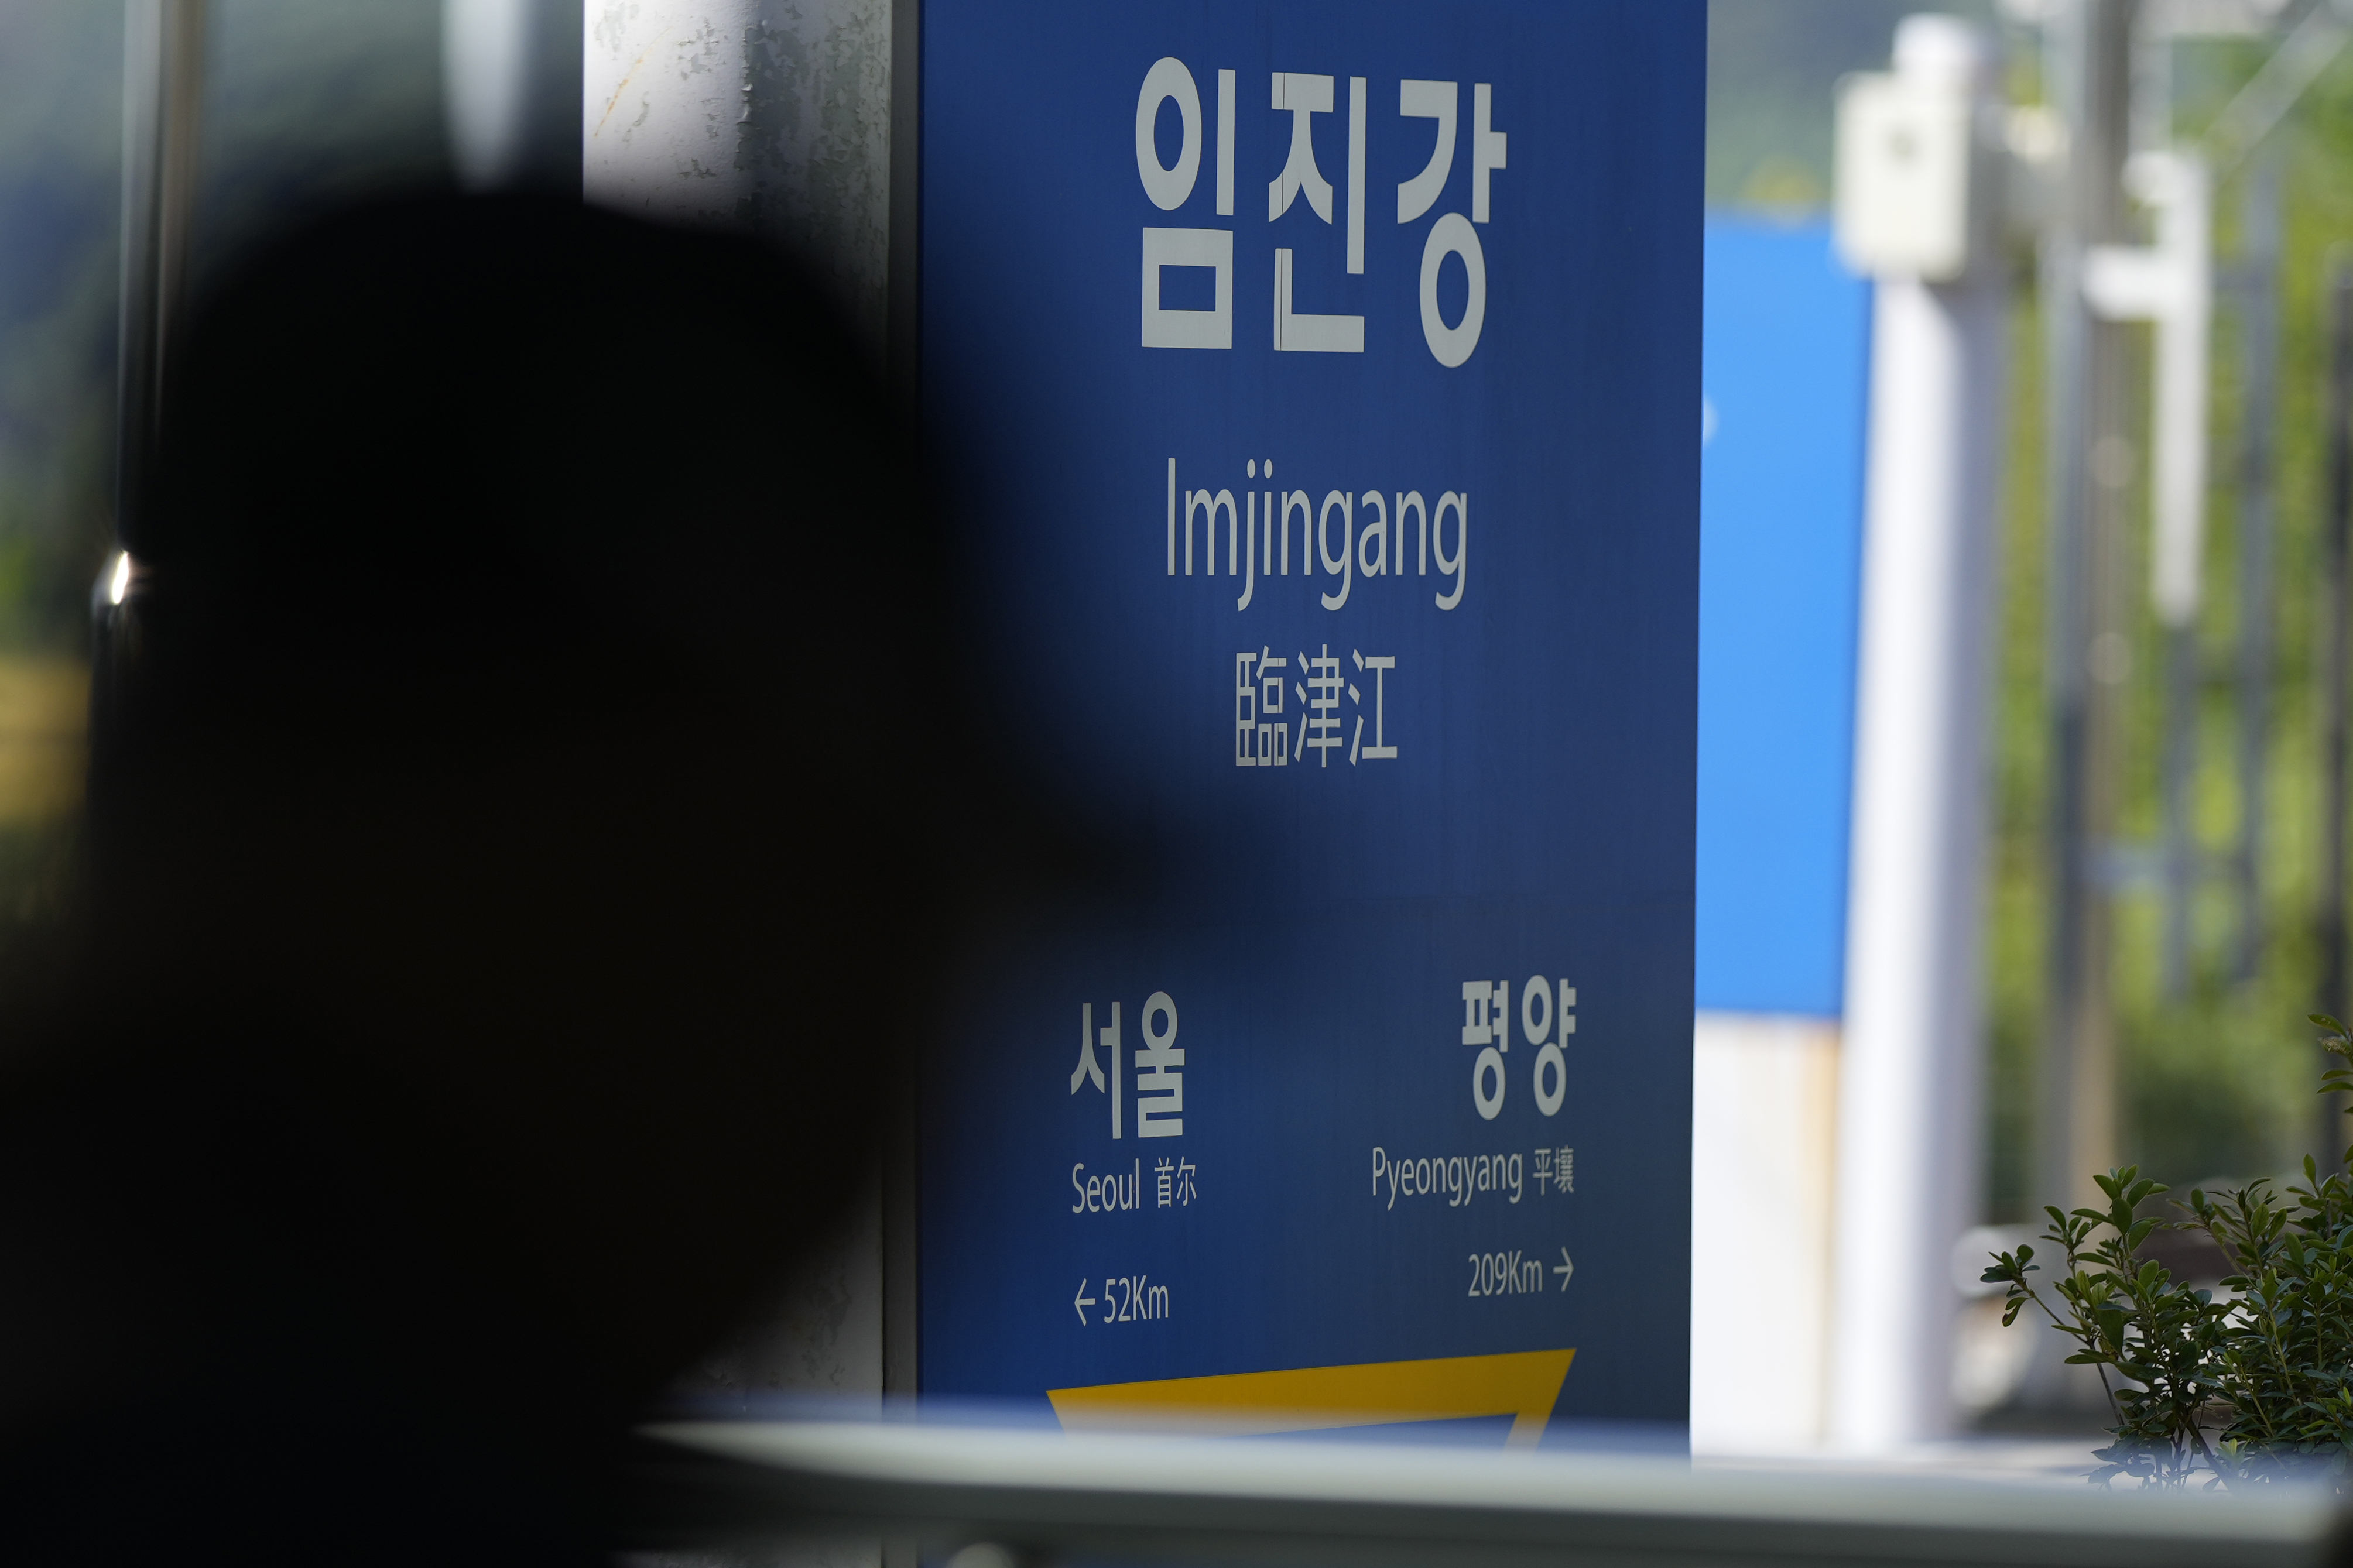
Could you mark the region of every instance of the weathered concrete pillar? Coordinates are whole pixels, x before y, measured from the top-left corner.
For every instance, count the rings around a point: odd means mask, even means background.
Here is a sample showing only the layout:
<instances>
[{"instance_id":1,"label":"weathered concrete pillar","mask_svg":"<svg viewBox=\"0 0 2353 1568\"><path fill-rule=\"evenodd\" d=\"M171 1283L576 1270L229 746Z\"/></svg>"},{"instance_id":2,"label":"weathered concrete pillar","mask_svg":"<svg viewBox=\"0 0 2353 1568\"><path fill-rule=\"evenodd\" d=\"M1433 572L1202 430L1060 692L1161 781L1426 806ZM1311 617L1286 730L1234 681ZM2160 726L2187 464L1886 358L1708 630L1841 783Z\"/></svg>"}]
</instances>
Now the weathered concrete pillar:
<instances>
[{"instance_id":1,"label":"weathered concrete pillar","mask_svg":"<svg viewBox=\"0 0 2353 1568\"><path fill-rule=\"evenodd\" d=\"M879 352L884 334L890 215L892 15L891 0L588 0L582 66L584 187L590 202L661 220L743 228L786 245L807 258L836 290L845 309Z\"/></svg>"},{"instance_id":2,"label":"weathered concrete pillar","mask_svg":"<svg viewBox=\"0 0 2353 1568\"><path fill-rule=\"evenodd\" d=\"M813 268L881 362L886 334L892 183L892 0L585 0L578 59L581 190L586 201L658 221L747 231L787 247ZM830 1237L804 1258L769 1308L681 1379L681 1391L722 1400L784 1394L878 1400L884 1387L883 1214L879 1177ZM870 1564L881 1561L879 1545L853 1542L825 1561ZM492 10L549 0L449 0L454 5Z\"/></svg>"}]
</instances>

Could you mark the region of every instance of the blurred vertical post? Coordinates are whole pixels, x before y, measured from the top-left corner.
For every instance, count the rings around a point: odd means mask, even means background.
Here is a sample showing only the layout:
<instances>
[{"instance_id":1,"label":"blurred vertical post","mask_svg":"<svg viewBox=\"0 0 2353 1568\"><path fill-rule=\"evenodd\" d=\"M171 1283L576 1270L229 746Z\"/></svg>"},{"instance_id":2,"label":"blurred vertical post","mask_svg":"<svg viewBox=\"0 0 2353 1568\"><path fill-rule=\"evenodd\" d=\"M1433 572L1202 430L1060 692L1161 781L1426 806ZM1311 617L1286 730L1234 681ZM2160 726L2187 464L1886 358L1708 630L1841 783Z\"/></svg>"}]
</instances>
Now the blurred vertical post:
<instances>
[{"instance_id":1,"label":"blurred vertical post","mask_svg":"<svg viewBox=\"0 0 2353 1568\"><path fill-rule=\"evenodd\" d=\"M2333 258L2328 292L2329 372L2327 407L2327 519L2323 532L2326 618L2321 678L2324 788L2320 879L2316 937L2321 957L2320 995L2322 1009L2341 1019L2346 1012L2346 891L2347 729L2348 627L2348 529L2353 529L2353 260L2340 255Z\"/></svg>"},{"instance_id":2,"label":"blurred vertical post","mask_svg":"<svg viewBox=\"0 0 2353 1568\"><path fill-rule=\"evenodd\" d=\"M576 197L581 188L583 11L578 0L442 0L443 103L453 170L462 188L477 191L520 188Z\"/></svg>"},{"instance_id":3,"label":"blurred vertical post","mask_svg":"<svg viewBox=\"0 0 2353 1568\"><path fill-rule=\"evenodd\" d=\"M2160 786L2164 824L2163 873L2165 890L2165 918L2160 979L2162 995L2177 1003L2187 995L2191 961L2191 927L2199 869L2194 831L2193 808L2199 653L2195 626L2181 625L2164 627L2165 693Z\"/></svg>"},{"instance_id":4,"label":"blurred vertical post","mask_svg":"<svg viewBox=\"0 0 2353 1568\"><path fill-rule=\"evenodd\" d=\"M145 500L142 491L155 439L172 338L185 299L192 216L197 175L207 23L206 0L126 0L118 314L115 527L120 552L107 563L91 589L91 689L89 721L91 790L102 791L113 721L115 674L125 656L133 577L129 552L138 546Z\"/></svg>"},{"instance_id":5,"label":"blurred vertical post","mask_svg":"<svg viewBox=\"0 0 2353 1568\"><path fill-rule=\"evenodd\" d=\"M2277 271L2281 236L2277 161L2266 156L2253 168L2244 191L2242 258L2237 272L2244 363L2239 484L2240 611L2238 770L2241 806L2234 868L2239 912L2235 971L2241 982L2252 980L2260 970L2265 936L2262 867L2273 649L2273 465L2277 341Z\"/></svg>"},{"instance_id":6,"label":"blurred vertical post","mask_svg":"<svg viewBox=\"0 0 2353 1568\"><path fill-rule=\"evenodd\" d=\"M2049 993L2037 1184L2045 1200L2069 1205L2096 1195L2086 1173L2114 1163L2115 1096L2109 982L2110 916L2102 873L2115 824L2116 691L2128 670L2129 646L2120 627L2123 496L2132 470L2124 418L2120 330L2092 316L2081 283L2089 247L2122 239L2121 172L2126 143L2134 6L2131 0L2071 0L2046 25L2046 83L2069 133L2068 187L2042 245L2039 282L2047 358L2048 676L2051 731ZM2056 1361L2044 1382L2046 1397L2056 1396Z\"/></svg>"},{"instance_id":7,"label":"blurred vertical post","mask_svg":"<svg viewBox=\"0 0 2353 1568\"><path fill-rule=\"evenodd\" d=\"M1955 18L1922 15L1899 24L1892 77L1852 79L1839 110L1839 221L1841 249L1875 280L1844 1038L1840 1075L1830 1435L1839 1446L1877 1449L1938 1436L1948 1426L1956 1291L1949 1256L1978 1198L1981 1086L1978 960L1986 805L1984 752L2006 313L1997 178L1985 134L1996 122L1997 55L1983 34Z\"/></svg>"},{"instance_id":8,"label":"blurred vertical post","mask_svg":"<svg viewBox=\"0 0 2353 1568\"><path fill-rule=\"evenodd\" d=\"M2190 911L2198 880L2192 795L2199 680L2196 626L2201 605L2209 343L2211 307L2211 174L2203 155L2192 151L2151 147L2136 153L2124 167L2124 183L2137 201L2155 211L2154 244L2094 244L2082 252L2084 300L2105 322L2148 321L2156 327L2156 359L2150 435L2152 519L2150 559L2151 602L2164 637L2166 691L2161 770L2166 840L2163 862L2167 920L2161 975L2168 998L2180 998L2189 982ZM2094 447L2094 478L2103 490L2102 524L2112 532L2124 525L2116 511L2132 466L2118 437L2116 445Z\"/></svg>"},{"instance_id":9,"label":"blurred vertical post","mask_svg":"<svg viewBox=\"0 0 2353 1568\"><path fill-rule=\"evenodd\" d=\"M920 133L923 0L890 0L887 245L883 326L885 380L905 429L919 430L921 173ZM913 1089L902 1083L894 1098L884 1142L880 1219L882 1235L882 1388L887 1394L907 1397L918 1391L920 1368L919 1223L920 1118ZM883 1541L881 1568L919 1568L921 1542L902 1535Z\"/></svg>"},{"instance_id":10,"label":"blurred vertical post","mask_svg":"<svg viewBox=\"0 0 2353 1568\"><path fill-rule=\"evenodd\" d=\"M205 72L206 0L128 0L126 9L118 359L117 529L126 544L135 542L142 497L138 490L153 443L170 336L184 299Z\"/></svg>"}]
</instances>

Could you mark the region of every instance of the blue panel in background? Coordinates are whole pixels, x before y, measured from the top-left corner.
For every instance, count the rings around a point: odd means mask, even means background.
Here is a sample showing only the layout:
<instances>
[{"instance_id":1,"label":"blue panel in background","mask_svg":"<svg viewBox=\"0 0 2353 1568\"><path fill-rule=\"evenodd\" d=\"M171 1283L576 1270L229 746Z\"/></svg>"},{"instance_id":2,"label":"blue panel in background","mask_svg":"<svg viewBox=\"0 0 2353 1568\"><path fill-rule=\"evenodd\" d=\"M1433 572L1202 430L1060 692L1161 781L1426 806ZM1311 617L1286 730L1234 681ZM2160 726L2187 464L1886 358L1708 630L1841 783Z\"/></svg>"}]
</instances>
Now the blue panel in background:
<instances>
[{"instance_id":1,"label":"blue panel in background","mask_svg":"<svg viewBox=\"0 0 2353 1568\"><path fill-rule=\"evenodd\" d=\"M1711 219L1706 233L1702 488L1701 657L1694 991L1700 1009L1836 1017L1841 1013L1868 382L1869 288L1836 260L1828 229Z\"/></svg>"},{"instance_id":2,"label":"blue panel in background","mask_svg":"<svg viewBox=\"0 0 2353 1568\"><path fill-rule=\"evenodd\" d=\"M955 998L950 1047L925 1066L921 1128L920 1385L926 1394L1032 1401L1074 1386L1574 1350L1558 1415L1682 1424L1687 1413L1692 862L1698 629L1698 385L1704 6L1462 4L928 0L923 17L923 390L950 510L970 545L975 666L1028 783L1052 813L1123 852L1089 895L1008 913L999 949Z\"/></svg>"}]
</instances>

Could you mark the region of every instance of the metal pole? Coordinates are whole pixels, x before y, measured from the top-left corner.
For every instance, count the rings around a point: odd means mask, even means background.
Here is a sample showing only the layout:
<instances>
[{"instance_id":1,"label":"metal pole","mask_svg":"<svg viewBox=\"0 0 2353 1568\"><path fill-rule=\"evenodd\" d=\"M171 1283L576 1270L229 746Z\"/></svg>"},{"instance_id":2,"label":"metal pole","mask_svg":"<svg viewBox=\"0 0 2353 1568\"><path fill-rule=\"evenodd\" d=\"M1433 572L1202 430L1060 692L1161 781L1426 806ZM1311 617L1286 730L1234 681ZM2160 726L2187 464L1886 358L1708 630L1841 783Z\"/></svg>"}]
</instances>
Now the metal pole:
<instances>
[{"instance_id":1,"label":"metal pole","mask_svg":"<svg viewBox=\"0 0 2353 1568\"><path fill-rule=\"evenodd\" d=\"M2097 875L2094 895L2087 908L2075 1044L2071 1204L2097 1202L2094 1174L2116 1164L2113 956L2112 874L2121 770L2121 709L2133 658L2128 616L2140 585L2128 565L2137 462L2132 404L2134 333L2094 318L2088 334L2090 381L2084 431L2089 442L2087 581L2090 641L2084 656L2093 664L2086 711L2084 841L2077 854ZM2130 57L2141 9L2133 0L2099 0L2093 7L2090 109L2086 122L2085 237L2099 244L2126 243L2137 237L2128 224L2122 177L2130 106Z\"/></svg>"},{"instance_id":2,"label":"metal pole","mask_svg":"<svg viewBox=\"0 0 2353 1568\"><path fill-rule=\"evenodd\" d=\"M577 0L442 0L442 82L445 124L458 182L468 190L528 189L554 195L578 196L582 181L583 10Z\"/></svg>"},{"instance_id":3,"label":"metal pole","mask_svg":"<svg viewBox=\"0 0 2353 1568\"><path fill-rule=\"evenodd\" d=\"M2194 759L2199 688L2197 632L2193 624L2165 627L2166 685L2161 767L2161 790L2166 837L2164 866L2166 907L2161 972L2163 994L2169 1001L2180 1001L2188 993L2191 958L2191 916L2198 881L2197 847L2194 839Z\"/></svg>"},{"instance_id":4,"label":"metal pole","mask_svg":"<svg viewBox=\"0 0 2353 1568\"><path fill-rule=\"evenodd\" d=\"M189 234L196 179L206 14L206 0L127 0L126 14L123 161L118 360L117 530L126 546L135 544L142 499L140 489L153 445L170 337L185 297Z\"/></svg>"},{"instance_id":5,"label":"metal pole","mask_svg":"<svg viewBox=\"0 0 2353 1568\"><path fill-rule=\"evenodd\" d=\"M2113 1159L2113 1082L2108 988L2109 912L2100 877L2113 820L2114 688L2121 673L2115 554L2118 509L2102 491L2114 489L2124 443L2117 371L2118 331L2094 320L2081 292L2083 256L2088 246L2121 239L2121 170L2126 142L2134 6L2130 0L2076 0L2048 26L2049 78L2073 146L2067 201L2042 247L2040 285L2048 356L2049 701L2052 733L2049 995L2038 1186L2051 1200L2071 1205L2086 1197L2089 1172Z\"/></svg>"},{"instance_id":6,"label":"metal pole","mask_svg":"<svg viewBox=\"0 0 2353 1568\"><path fill-rule=\"evenodd\" d=\"M2348 532L2353 522L2353 261L2340 256L2333 260L2329 295L2329 372L2327 413L2327 520L2323 533L2325 616L2321 745L2324 778L2320 892L2316 933L2321 958L2320 1000L2323 1010L2341 1018L2346 1012L2346 854L2348 559Z\"/></svg>"},{"instance_id":7,"label":"metal pole","mask_svg":"<svg viewBox=\"0 0 2353 1568\"><path fill-rule=\"evenodd\" d=\"M892 0L892 38L887 288L887 374L892 394L909 431L915 432L920 411L921 102L922 0Z\"/></svg>"},{"instance_id":8,"label":"metal pole","mask_svg":"<svg viewBox=\"0 0 2353 1568\"><path fill-rule=\"evenodd\" d=\"M2038 285L2046 351L2047 698L2051 738L2046 1015L2035 1184L2042 1201L2072 1206L2096 1195L2087 1174L2114 1162L2114 1098L2108 973L2110 925L2103 873L2114 817L2115 687L2125 646L2117 633L2116 509L2101 494L2124 447L2116 372L2117 330L2094 321L2081 285L2086 248L2122 238L2121 170L2127 144L2133 0L2072 0L2045 24L2046 75L2051 100L2067 125L2071 147L2065 197L2041 246ZM2073 1384L2055 1341L2039 1350L2029 1376L2027 1400L2046 1405L2067 1403Z\"/></svg>"},{"instance_id":9,"label":"metal pole","mask_svg":"<svg viewBox=\"0 0 2353 1568\"><path fill-rule=\"evenodd\" d=\"M2239 273L2244 378L2242 422L2239 520L2241 571L2238 766L2241 808L2234 868L2239 912L2235 973L2241 982L2253 980L2262 967L2264 939L2263 855L2274 637L2272 622L2274 531L2272 475L2276 410L2277 277L2281 224L2277 162L2267 155L2252 170L2244 191L2242 258Z\"/></svg>"},{"instance_id":10,"label":"metal pole","mask_svg":"<svg viewBox=\"0 0 2353 1568\"><path fill-rule=\"evenodd\" d=\"M2007 269L1980 236L1964 274L1947 282L1886 274L1875 281L1843 1039L1839 1071L1837 1219L1830 1397L1831 1437L1842 1447L1879 1448L1936 1437L1949 1427L1951 1342L1957 1298L1951 1282L1951 1248L1975 1216L1981 1159L1979 985L1987 692L1994 602L1994 525L2007 314ZM1921 92L1949 92L1980 114L1991 101L1998 76L1992 45L1971 26L1949 17L1915 15L1898 25L1894 74Z\"/></svg>"},{"instance_id":11,"label":"metal pole","mask_svg":"<svg viewBox=\"0 0 2353 1568\"><path fill-rule=\"evenodd\" d=\"M126 0L115 463L115 532L121 551L137 551L147 504L145 488L155 448L171 340L185 296L191 220L195 193L206 25L206 0ZM90 715L90 793L96 798L110 789L118 681L137 646L131 597L135 591L129 553L106 562L90 594L92 679Z\"/></svg>"},{"instance_id":12,"label":"metal pole","mask_svg":"<svg viewBox=\"0 0 2353 1568\"><path fill-rule=\"evenodd\" d=\"M2036 1188L2048 1198L2064 1203L2073 1165L2074 1047L2092 899L2084 818L2085 750L2089 708L2088 489L2089 337L2093 324L2079 284L2085 236L2085 155L2079 153L2070 166L2066 198L2040 247L2038 289L2046 360L2046 694L2051 762L2047 861L2049 914L2046 1042L2042 1087ZM2087 116L2091 17L2082 2L2048 18L2045 74L2052 101L2075 137Z\"/></svg>"}]
</instances>

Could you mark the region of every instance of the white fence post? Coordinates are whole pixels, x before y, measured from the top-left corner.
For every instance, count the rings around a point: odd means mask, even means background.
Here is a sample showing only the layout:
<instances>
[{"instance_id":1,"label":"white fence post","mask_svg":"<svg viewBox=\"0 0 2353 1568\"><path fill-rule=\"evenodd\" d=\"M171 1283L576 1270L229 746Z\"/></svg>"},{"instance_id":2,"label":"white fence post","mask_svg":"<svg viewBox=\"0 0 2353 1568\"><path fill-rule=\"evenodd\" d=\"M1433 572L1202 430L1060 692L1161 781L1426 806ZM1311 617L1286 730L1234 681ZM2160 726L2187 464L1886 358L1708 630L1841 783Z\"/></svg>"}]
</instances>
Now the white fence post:
<instances>
[{"instance_id":1,"label":"white fence post","mask_svg":"<svg viewBox=\"0 0 2353 1568\"><path fill-rule=\"evenodd\" d=\"M1877 118L1841 115L1841 227L1851 258L1876 275L1844 1036L1841 1069L1830 1402L1830 1438L1838 1447L1881 1449L1940 1436L1950 1426L1950 1381L1958 1294L1950 1255L1977 1203L1980 1166L1979 925L1987 791L1985 742L1995 564L1993 527L2006 322L1986 132L1991 120L1995 55L1979 33L1950 17L1914 16L1897 29L1894 77L1873 79L1887 97ZM1896 210L1882 205L1876 231L1850 214L1850 201L1872 192L1873 172ZM1926 240L1912 249L1871 242L1908 234Z\"/></svg>"}]
</instances>

